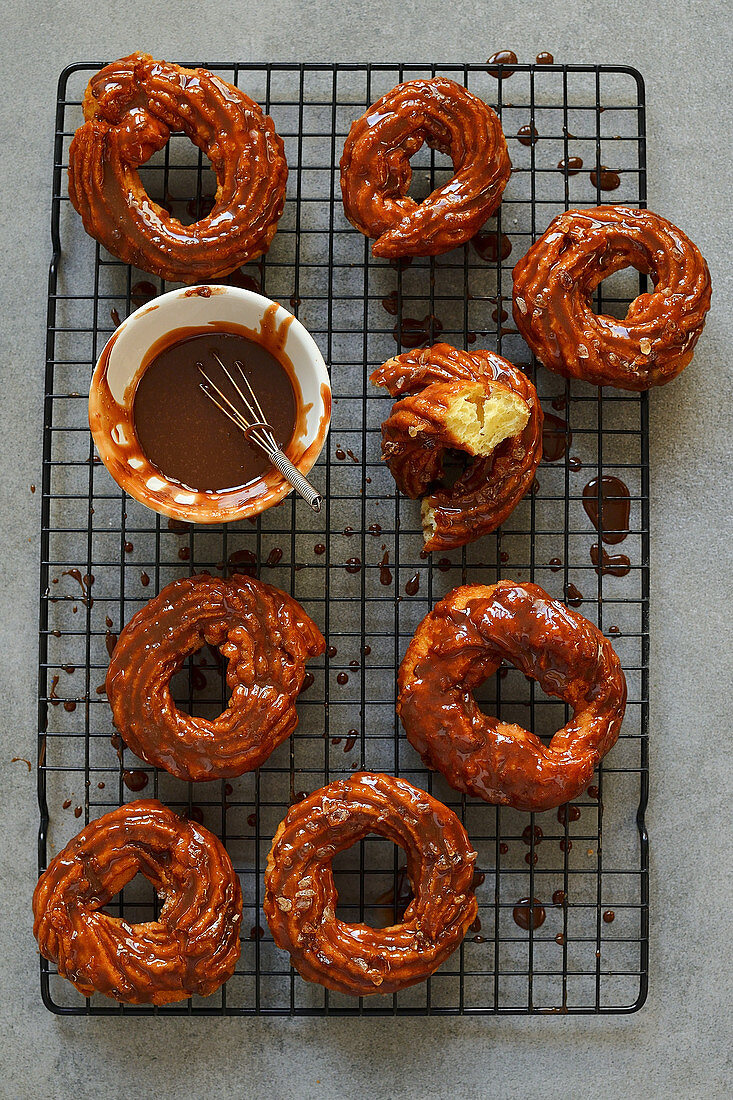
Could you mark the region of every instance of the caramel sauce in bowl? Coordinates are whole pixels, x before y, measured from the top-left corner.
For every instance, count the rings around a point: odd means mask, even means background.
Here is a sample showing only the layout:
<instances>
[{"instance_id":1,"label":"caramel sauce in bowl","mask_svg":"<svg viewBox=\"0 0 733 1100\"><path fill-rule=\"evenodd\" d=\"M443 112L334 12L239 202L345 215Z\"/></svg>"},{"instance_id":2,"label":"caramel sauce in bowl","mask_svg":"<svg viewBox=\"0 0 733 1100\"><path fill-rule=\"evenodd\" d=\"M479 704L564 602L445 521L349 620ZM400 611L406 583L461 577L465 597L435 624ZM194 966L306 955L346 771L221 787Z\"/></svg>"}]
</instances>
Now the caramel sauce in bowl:
<instances>
[{"instance_id":1,"label":"caramel sauce in bowl","mask_svg":"<svg viewBox=\"0 0 733 1100\"><path fill-rule=\"evenodd\" d=\"M295 425L284 452L304 475L308 474L322 450L330 421L331 392L327 368L315 341L302 324L279 304L244 288L208 284L167 292L131 314L110 337L97 362L90 385L89 422L97 451L109 473L125 492L156 512L186 522L213 524L249 518L280 502L292 489L279 472L269 465L255 478L219 489L184 484L152 462L142 446L135 429L135 399L142 376L168 349L197 337L211 337L211 345L216 347L218 337L236 337L259 345L282 366L295 394ZM199 441L192 431L190 448L208 445L204 430ZM214 377L219 371L212 357L203 364Z\"/></svg>"}]
</instances>

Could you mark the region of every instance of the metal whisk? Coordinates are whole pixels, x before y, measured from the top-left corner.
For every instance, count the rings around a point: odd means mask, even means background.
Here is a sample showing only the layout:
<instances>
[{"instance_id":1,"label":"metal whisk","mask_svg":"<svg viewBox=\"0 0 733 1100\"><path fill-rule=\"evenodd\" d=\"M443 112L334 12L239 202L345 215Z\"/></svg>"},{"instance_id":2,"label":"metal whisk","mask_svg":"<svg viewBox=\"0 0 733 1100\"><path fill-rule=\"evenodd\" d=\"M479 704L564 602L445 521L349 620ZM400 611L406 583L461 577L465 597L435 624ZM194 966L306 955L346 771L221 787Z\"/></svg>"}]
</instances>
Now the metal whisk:
<instances>
[{"instance_id":1,"label":"metal whisk","mask_svg":"<svg viewBox=\"0 0 733 1100\"><path fill-rule=\"evenodd\" d=\"M276 441L272 427L267 421L259 401L244 371L242 362L236 360L233 365L241 378L240 384L215 350L211 354L225 374L246 410L246 414L231 401L207 373L202 365L197 365L206 383L217 393L218 398L201 382L200 387L205 395L242 431L248 441L255 443L264 451L272 463L289 483L317 514L323 506L323 497L307 480L284 453ZM249 396L243 390L241 383L245 386Z\"/></svg>"}]
</instances>

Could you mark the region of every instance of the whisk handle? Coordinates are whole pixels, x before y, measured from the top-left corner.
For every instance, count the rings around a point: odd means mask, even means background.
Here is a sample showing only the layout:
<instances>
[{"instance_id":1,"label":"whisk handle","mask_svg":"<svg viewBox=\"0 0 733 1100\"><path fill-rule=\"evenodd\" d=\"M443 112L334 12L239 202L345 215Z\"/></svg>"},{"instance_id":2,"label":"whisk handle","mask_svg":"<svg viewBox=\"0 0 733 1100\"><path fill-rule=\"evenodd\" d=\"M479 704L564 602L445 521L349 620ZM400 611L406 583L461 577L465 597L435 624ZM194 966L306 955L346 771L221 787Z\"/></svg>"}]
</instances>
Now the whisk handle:
<instances>
[{"instance_id":1,"label":"whisk handle","mask_svg":"<svg viewBox=\"0 0 733 1100\"><path fill-rule=\"evenodd\" d=\"M320 513L323 503L323 497L309 482L282 451L277 450L270 453L272 463L312 509L316 513Z\"/></svg>"}]
</instances>

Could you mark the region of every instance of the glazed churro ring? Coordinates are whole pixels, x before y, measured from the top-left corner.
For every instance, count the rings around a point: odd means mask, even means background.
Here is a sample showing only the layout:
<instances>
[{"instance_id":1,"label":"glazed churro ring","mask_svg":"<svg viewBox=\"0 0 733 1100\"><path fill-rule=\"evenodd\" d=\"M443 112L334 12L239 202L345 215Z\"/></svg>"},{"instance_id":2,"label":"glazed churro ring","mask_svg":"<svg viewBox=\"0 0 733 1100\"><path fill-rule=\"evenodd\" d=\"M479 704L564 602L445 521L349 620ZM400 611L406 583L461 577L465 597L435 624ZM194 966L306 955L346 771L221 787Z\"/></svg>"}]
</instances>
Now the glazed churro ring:
<instances>
[{"instance_id":1,"label":"glazed churro ring","mask_svg":"<svg viewBox=\"0 0 733 1100\"><path fill-rule=\"evenodd\" d=\"M221 277L268 250L283 210L287 172L283 143L269 117L242 91L205 69L189 70L136 53L105 67L90 80L83 101L85 123L77 131L70 147L69 194L87 232L118 258L163 279L188 283ZM214 205L209 215L186 227L146 194L137 169L166 145L172 132L183 131L209 159L218 181Z\"/></svg>"},{"instance_id":2,"label":"glazed churro ring","mask_svg":"<svg viewBox=\"0 0 733 1100\"><path fill-rule=\"evenodd\" d=\"M581 379L597 385L640 391L669 382L690 362L711 302L711 284L708 268L698 248L673 224L651 211L619 206L603 206L569 211L556 217L543 235L514 267L513 314L517 327L535 355L548 368L564 376ZM630 265L653 279L654 289L635 298L623 320L593 312L591 300L594 289L608 276Z\"/></svg>"},{"instance_id":3,"label":"glazed churro ring","mask_svg":"<svg viewBox=\"0 0 733 1100\"><path fill-rule=\"evenodd\" d=\"M530 488L542 453L542 410L533 384L519 369L491 351L460 351L443 342L426 349L413 350L388 360L371 374L371 382L384 387L398 400L383 427L383 454L402 491L413 498L427 492L422 501L422 521L426 550L452 550L498 528ZM451 488L435 487L442 474L445 449L459 449L475 457Z\"/></svg>"},{"instance_id":4,"label":"glazed churro ring","mask_svg":"<svg viewBox=\"0 0 733 1100\"><path fill-rule=\"evenodd\" d=\"M360 772L345 780L333 782L292 807L278 829L266 864L264 911L276 943L290 953L292 964L305 980L317 982L332 990L356 996L393 992L428 978L459 945L478 911L472 883L476 855L456 814L433 798L405 781L382 774ZM333 856L371 833L378 833L404 849L413 896L401 923L380 930L336 918L337 895L332 870Z\"/></svg>"},{"instance_id":5,"label":"glazed churro ring","mask_svg":"<svg viewBox=\"0 0 733 1100\"><path fill-rule=\"evenodd\" d=\"M592 623L549 596L538 585L502 581L492 586L468 585L454 589L424 618L409 646L399 672L397 710L409 740L428 766L441 771L453 788L492 803L507 804L522 810L543 811L577 798L589 784L595 767L617 740L626 704L626 681L618 658L609 642ZM482 713L471 692L496 671L503 659L537 682L547 694L562 699L573 709L573 718L545 745L535 734Z\"/></svg>"},{"instance_id":6,"label":"glazed churro ring","mask_svg":"<svg viewBox=\"0 0 733 1100\"><path fill-rule=\"evenodd\" d=\"M472 238L499 206L512 167L498 116L490 107L464 87L445 77L402 82L376 102L351 127L341 159L341 186L345 213L350 222L364 235L374 239L373 255L390 258L412 255L437 255L451 250ZM412 177L410 159L424 143L451 157L456 174L419 204L407 195Z\"/></svg>"},{"instance_id":7,"label":"glazed churro ring","mask_svg":"<svg viewBox=\"0 0 733 1100\"><path fill-rule=\"evenodd\" d=\"M116 727L129 747L144 760L180 778L196 781L235 776L259 767L297 725L295 701L303 685L306 660L323 652L326 644L319 630L293 598L276 588L243 575L226 580L200 574L172 582L134 616L120 634L108 670L106 689ZM186 658L206 643L216 647L229 662L225 679L232 693L227 707L213 722L177 710L170 693L170 679Z\"/></svg>"},{"instance_id":8,"label":"glazed churro ring","mask_svg":"<svg viewBox=\"0 0 733 1100\"><path fill-rule=\"evenodd\" d=\"M42 955L57 964L59 972L87 997L97 992L126 1003L162 1005L215 992L233 973L240 953L239 929L242 917L242 896L238 877L221 842L206 829L179 816L154 800L141 800L123 806L90 823L52 861L39 880L33 896L34 931ZM103 908L139 871L151 882L163 902L158 918L134 925L106 913Z\"/></svg>"}]
</instances>

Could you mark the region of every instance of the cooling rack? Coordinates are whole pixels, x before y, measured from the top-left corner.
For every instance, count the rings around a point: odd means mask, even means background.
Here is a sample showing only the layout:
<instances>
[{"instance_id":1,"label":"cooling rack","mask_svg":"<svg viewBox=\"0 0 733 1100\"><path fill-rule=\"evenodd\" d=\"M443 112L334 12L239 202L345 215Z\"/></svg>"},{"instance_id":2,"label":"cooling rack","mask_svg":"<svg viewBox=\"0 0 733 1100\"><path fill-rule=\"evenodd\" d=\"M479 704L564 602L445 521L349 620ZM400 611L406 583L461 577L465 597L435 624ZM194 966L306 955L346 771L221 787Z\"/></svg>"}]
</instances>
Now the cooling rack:
<instances>
[{"instance_id":1,"label":"cooling rack","mask_svg":"<svg viewBox=\"0 0 733 1100\"><path fill-rule=\"evenodd\" d=\"M536 367L511 321L511 267L559 211L603 202L646 203L644 85L635 69L605 66L505 65L497 78L486 65L230 65L203 62L263 104L284 139L290 172L285 213L269 254L233 278L288 305L310 329L331 369L334 399L331 433L313 478L326 491L327 505L319 518L293 496L252 523L203 529L168 523L121 493L95 455L87 424L86 400L92 365L117 323L138 304L170 287L117 261L87 237L67 198L65 170L85 84L101 64L73 64L60 77L56 116L42 482L38 773L40 869L85 823L125 801L152 795L220 835L241 877L245 904L241 958L235 976L214 996L156 1009L117 1005L101 997L85 999L42 958L40 988L47 1008L63 1014L363 1015L634 1012L647 992L648 912L646 831L648 662L648 398L569 382ZM533 580L580 610L611 637L627 673L629 702L621 736L585 797L559 811L531 815L463 798L423 766L401 732L394 710L396 670L415 627L435 601L456 584L508 578ZM457 810L477 851L479 917L462 946L428 982L394 995L355 1001L301 981L272 940L261 910L264 862L274 832L292 800L360 767L401 774ZM311 666L296 732L256 773L194 788L142 764L115 737L103 688L109 652L122 625L163 585L184 574L248 570L292 593L325 631L329 654ZM489 347L524 367L535 381L548 419L545 456L532 491L498 532L456 553L423 557L418 503L401 498L380 459L379 428L390 399L367 382L372 368L400 349L440 338L461 347ZM348 126L372 101L403 79L439 74L453 77L495 107L502 119L514 168L501 208L473 243L446 255L393 265L371 259L369 245L345 220L340 200L338 162ZM339 913L375 924L392 923L405 902L403 854L383 839L369 837L338 859ZM214 189L207 163L184 136L176 135L140 172L148 191L184 221L203 216ZM547 738L566 721L567 709L513 669L502 669L480 691L480 705ZM220 666L204 649L176 675L174 693L179 705L210 716L227 701ZM620 544L595 527L584 507L603 479L628 501L627 534ZM595 305L621 317L645 281L630 269L600 284ZM130 921L151 919L159 909L149 884L138 876L109 907ZM420 199L452 173L446 159L424 147L413 159L413 195Z\"/></svg>"}]
</instances>

